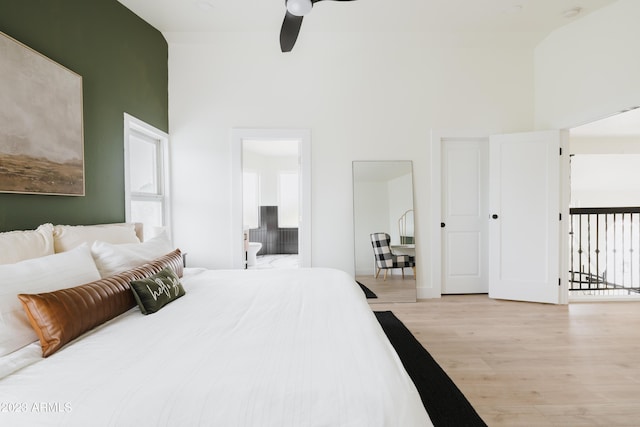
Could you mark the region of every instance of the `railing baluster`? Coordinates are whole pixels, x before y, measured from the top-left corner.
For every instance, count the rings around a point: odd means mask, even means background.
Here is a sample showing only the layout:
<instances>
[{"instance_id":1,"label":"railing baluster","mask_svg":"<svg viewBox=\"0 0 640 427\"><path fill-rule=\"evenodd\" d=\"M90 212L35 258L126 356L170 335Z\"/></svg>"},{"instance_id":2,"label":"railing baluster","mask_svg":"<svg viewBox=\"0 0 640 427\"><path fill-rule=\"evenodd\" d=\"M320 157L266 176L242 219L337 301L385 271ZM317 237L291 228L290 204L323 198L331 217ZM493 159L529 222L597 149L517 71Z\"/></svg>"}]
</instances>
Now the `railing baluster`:
<instances>
[{"instance_id":1,"label":"railing baluster","mask_svg":"<svg viewBox=\"0 0 640 427\"><path fill-rule=\"evenodd\" d=\"M580 289L582 289L584 268L582 261L583 246L582 243L583 230L582 223L583 215L578 215L579 221L579 244L578 248L579 258L579 270L580 274L579 279Z\"/></svg>"},{"instance_id":2,"label":"railing baluster","mask_svg":"<svg viewBox=\"0 0 640 427\"><path fill-rule=\"evenodd\" d=\"M618 273L618 263L617 265L618 257L617 259L618 251L618 247L616 243L618 242L618 229L615 224L617 224L616 219L618 219L618 215L614 213L613 216L613 283L617 283Z\"/></svg>"},{"instance_id":3,"label":"railing baluster","mask_svg":"<svg viewBox=\"0 0 640 427\"><path fill-rule=\"evenodd\" d=\"M640 207L624 207L620 208L571 208L570 239L570 290L596 291L607 294L620 295L620 292L640 294Z\"/></svg>"},{"instance_id":4,"label":"railing baluster","mask_svg":"<svg viewBox=\"0 0 640 427\"><path fill-rule=\"evenodd\" d=\"M588 288L591 289L592 287L592 279L591 264L592 266L591 259L591 215L587 215L587 263L588 281L589 285Z\"/></svg>"},{"instance_id":5,"label":"railing baluster","mask_svg":"<svg viewBox=\"0 0 640 427\"><path fill-rule=\"evenodd\" d=\"M626 263L625 237L626 237L625 232L625 215L623 212L622 216L622 220L621 225L622 229L621 242L622 264L622 281L621 283L622 287L625 287L626 277L626 271L625 267Z\"/></svg>"},{"instance_id":6,"label":"railing baluster","mask_svg":"<svg viewBox=\"0 0 640 427\"><path fill-rule=\"evenodd\" d=\"M629 287L633 289L633 215L631 212L629 215Z\"/></svg>"},{"instance_id":7,"label":"railing baluster","mask_svg":"<svg viewBox=\"0 0 640 427\"><path fill-rule=\"evenodd\" d=\"M603 272L603 278L606 285L608 279L607 277L609 272L608 269L609 264L608 257L608 240L609 242L608 235L609 231L608 224L609 215L605 213L604 217L605 223L605 268Z\"/></svg>"},{"instance_id":8,"label":"railing baluster","mask_svg":"<svg viewBox=\"0 0 640 427\"><path fill-rule=\"evenodd\" d=\"M596 215L596 247L595 251L596 261L596 287L600 289L600 281L601 273L599 263L599 256L600 252L599 245L599 240L600 234L599 229L600 215Z\"/></svg>"},{"instance_id":9,"label":"railing baluster","mask_svg":"<svg viewBox=\"0 0 640 427\"><path fill-rule=\"evenodd\" d=\"M573 283L575 279L574 251L575 249L575 238L574 225L575 221L573 216L570 214L570 238L569 242L570 250L570 274L569 283Z\"/></svg>"}]
</instances>

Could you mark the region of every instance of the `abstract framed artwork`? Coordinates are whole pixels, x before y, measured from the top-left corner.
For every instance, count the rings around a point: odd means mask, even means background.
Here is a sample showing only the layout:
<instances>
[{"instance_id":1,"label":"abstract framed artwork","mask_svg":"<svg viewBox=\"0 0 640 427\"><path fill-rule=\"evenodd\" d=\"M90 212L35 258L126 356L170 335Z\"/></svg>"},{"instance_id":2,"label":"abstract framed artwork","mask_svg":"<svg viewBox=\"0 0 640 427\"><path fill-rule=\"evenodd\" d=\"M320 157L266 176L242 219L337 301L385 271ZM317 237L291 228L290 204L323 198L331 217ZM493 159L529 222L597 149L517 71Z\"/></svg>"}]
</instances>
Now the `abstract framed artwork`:
<instances>
[{"instance_id":1,"label":"abstract framed artwork","mask_svg":"<svg viewBox=\"0 0 640 427\"><path fill-rule=\"evenodd\" d=\"M0 192L79 196L85 196L83 116L82 77L21 43L0 32Z\"/></svg>"}]
</instances>

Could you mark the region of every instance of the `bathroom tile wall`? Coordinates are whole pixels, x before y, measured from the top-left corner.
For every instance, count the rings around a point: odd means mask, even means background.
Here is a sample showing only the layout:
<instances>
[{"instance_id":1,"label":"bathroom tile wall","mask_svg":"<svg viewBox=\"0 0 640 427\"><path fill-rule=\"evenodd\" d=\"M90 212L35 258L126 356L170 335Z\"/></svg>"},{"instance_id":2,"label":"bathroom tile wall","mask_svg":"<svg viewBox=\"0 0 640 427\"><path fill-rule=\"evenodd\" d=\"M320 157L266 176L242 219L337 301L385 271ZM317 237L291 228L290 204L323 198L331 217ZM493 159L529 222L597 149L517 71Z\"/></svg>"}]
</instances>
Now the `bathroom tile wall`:
<instances>
[{"instance_id":1,"label":"bathroom tile wall","mask_svg":"<svg viewBox=\"0 0 640 427\"><path fill-rule=\"evenodd\" d=\"M278 206L260 206L259 221L260 223L259 228L249 230L249 239L253 242L259 242L263 245L259 255L280 254L298 254L298 228L278 228Z\"/></svg>"}]
</instances>

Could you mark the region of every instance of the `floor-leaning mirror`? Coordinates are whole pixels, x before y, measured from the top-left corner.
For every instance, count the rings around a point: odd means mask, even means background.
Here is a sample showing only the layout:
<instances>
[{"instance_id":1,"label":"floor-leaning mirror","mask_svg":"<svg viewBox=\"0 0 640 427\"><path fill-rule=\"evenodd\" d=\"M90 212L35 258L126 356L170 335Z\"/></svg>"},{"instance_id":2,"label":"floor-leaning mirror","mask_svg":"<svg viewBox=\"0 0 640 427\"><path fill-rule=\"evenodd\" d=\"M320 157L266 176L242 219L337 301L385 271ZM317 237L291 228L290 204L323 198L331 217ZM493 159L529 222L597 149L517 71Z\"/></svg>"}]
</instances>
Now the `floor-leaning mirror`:
<instances>
[{"instance_id":1,"label":"floor-leaning mirror","mask_svg":"<svg viewBox=\"0 0 640 427\"><path fill-rule=\"evenodd\" d=\"M416 268L420 268L415 261L415 252L412 161L353 161L354 230L355 268L356 280L364 290L369 302L416 302L416 287L415 274Z\"/></svg>"}]
</instances>

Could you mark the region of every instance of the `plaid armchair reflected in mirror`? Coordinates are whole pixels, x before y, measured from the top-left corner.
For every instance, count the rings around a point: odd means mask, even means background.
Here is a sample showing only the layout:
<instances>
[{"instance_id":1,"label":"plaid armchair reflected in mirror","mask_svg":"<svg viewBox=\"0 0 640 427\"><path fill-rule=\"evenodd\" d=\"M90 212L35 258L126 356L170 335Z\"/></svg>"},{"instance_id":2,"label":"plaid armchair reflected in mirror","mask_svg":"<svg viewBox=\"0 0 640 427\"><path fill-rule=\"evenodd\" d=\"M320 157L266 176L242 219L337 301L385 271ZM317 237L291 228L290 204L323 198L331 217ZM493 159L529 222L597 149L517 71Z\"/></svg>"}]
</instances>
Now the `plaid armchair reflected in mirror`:
<instances>
[{"instance_id":1,"label":"plaid armchair reflected in mirror","mask_svg":"<svg viewBox=\"0 0 640 427\"><path fill-rule=\"evenodd\" d=\"M377 233L370 234L371 241L375 257L376 267L376 271L375 278L377 279L381 270L385 269L383 280L386 280L388 269L401 268L403 280L404 278L404 268L408 267L412 267L415 277L415 259L413 256L405 255L396 255L392 253L390 246L390 236L386 233L379 232Z\"/></svg>"}]
</instances>

